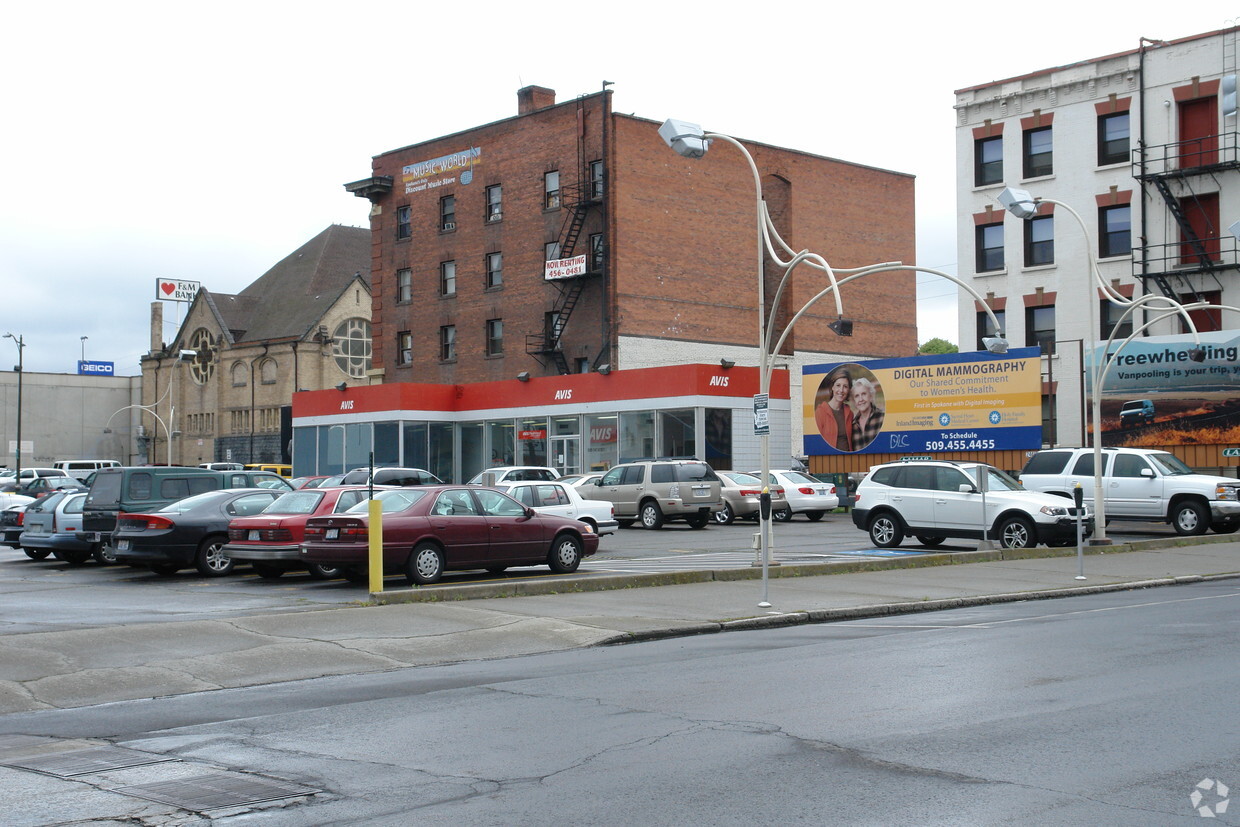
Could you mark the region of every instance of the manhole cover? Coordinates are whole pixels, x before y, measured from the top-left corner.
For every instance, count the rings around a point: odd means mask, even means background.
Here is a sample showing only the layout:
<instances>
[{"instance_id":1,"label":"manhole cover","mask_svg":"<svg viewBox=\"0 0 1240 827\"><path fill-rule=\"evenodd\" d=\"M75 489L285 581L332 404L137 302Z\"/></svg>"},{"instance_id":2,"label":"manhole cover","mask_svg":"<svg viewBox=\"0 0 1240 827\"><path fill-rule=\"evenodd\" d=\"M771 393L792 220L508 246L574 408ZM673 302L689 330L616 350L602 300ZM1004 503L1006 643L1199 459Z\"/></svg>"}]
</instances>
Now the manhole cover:
<instances>
[{"instance_id":1,"label":"manhole cover","mask_svg":"<svg viewBox=\"0 0 1240 827\"><path fill-rule=\"evenodd\" d=\"M179 759L110 746L97 746L41 753L36 754L28 751L12 757L0 757L0 764L63 777L71 777L131 767L178 760Z\"/></svg>"},{"instance_id":2,"label":"manhole cover","mask_svg":"<svg viewBox=\"0 0 1240 827\"><path fill-rule=\"evenodd\" d=\"M217 773L171 781L159 782L115 788L115 792L175 806L192 811L204 811L314 794L322 790L255 776L239 776Z\"/></svg>"}]
</instances>

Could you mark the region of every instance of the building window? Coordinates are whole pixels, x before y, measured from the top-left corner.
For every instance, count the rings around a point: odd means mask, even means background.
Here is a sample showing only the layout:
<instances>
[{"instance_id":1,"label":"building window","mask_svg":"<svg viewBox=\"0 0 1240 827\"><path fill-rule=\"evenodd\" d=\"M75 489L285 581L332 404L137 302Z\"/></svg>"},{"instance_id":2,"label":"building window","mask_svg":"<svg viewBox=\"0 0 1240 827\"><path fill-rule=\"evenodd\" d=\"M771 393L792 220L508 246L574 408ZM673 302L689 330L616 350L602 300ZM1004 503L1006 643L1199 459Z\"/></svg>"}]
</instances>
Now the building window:
<instances>
[{"instance_id":1,"label":"building window","mask_svg":"<svg viewBox=\"0 0 1240 827\"><path fill-rule=\"evenodd\" d=\"M1057 442L1055 413L1054 409L1055 403L1055 398L1053 394L1043 394L1041 400L1042 438L1043 444L1053 445Z\"/></svg>"},{"instance_id":2,"label":"building window","mask_svg":"<svg viewBox=\"0 0 1240 827\"><path fill-rule=\"evenodd\" d=\"M486 214L485 219L487 222L498 221L502 219L502 186L498 184L486 187Z\"/></svg>"},{"instance_id":3,"label":"building window","mask_svg":"<svg viewBox=\"0 0 1240 827\"><path fill-rule=\"evenodd\" d=\"M1004 257L1003 224L999 223L980 225L976 227L976 272L984 272L1002 270L1005 265Z\"/></svg>"},{"instance_id":4,"label":"building window","mask_svg":"<svg viewBox=\"0 0 1240 827\"><path fill-rule=\"evenodd\" d=\"M590 264L589 269L593 272L602 272L604 264L604 247L603 242L604 236L601 234L594 234L589 237L590 258Z\"/></svg>"},{"instance_id":5,"label":"building window","mask_svg":"<svg viewBox=\"0 0 1240 827\"><path fill-rule=\"evenodd\" d=\"M1100 303L1100 322L1101 340L1107 340L1114 331L1116 341L1121 341L1131 335L1133 331L1133 325L1132 314L1124 315L1125 307L1104 299Z\"/></svg>"},{"instance_id":6,"label":"building window","mask_svg":"<svg viewBox=\"0 0 1240 827\"><path fill-rule=\"evenodd\" d=\"M231 369L231 383L233 387L246 387L248 378L248 371L245 365L240 362L235 362Z\"/></svg>"},{"instance_id":7,"label":"building window","mask_svg":"<svg viewBox=\"0 0 1240 827\"><path fill-rule=\"evenodd\" d=\"M455 261L441 262L440 269L440 294L443 296L452 296L456 294L456 268Z\"/></svg>"},{"instance_id":8,"label":"building window","mask_svg":"<svg viewBox=\"0 0 1240 827\"><path fill-rule=\"evenodd\" d=\"M560 259L561 255L561 246L559 240L545 243L544 250L545 261L551 261Z\"/></svg>"},{"instance_id":9,"label":"building window","mask_svg":"<svg viewBox=\"0 0 1240 827\"><path fill-rule=\"evenodd\" d=\"M371 329L370 320L358 317L345 320L336 327L332 339L333 355L340 370L350 377L362 379L371 366L372 348Z\"/></svg>"},{"instance_id":10,"label":"building window","mask_svg":"<svg viewBox=\"0 0 1240 827\"><path fill-rule=\"evenodd\" d=\"M490 289L501 287L503 283L503 271L502 252L494 252L486 254L486 288Z\"/></svg>"},{"instance_id":11,"label":"building window","mask_svg":"<svg viewBox=\"0 0 1240 827\"><path fill-rule=\"evenodd\" d=\"M1098 165L1104 165L1128 162L1130 149L1130 121L1128 112L1099 116L1098 121Z\"/></svg>"},{"instance_id":12,"label":"building window","mask_svg":"<svg viewBox=\"0 0 1240 827\"><path fill-rule=\"evenodd\" d=\"M1026 130L1023 135L1024 157L1023 174L1025 178L1031 178L1050 175L1053 173L1052 136L1052 127Z\"/></svg>"},{"instance_id":13,"label":"building window","mask_svg":"<svg viewBox=\"0 0 1240 827\"><path fill-rule=\"evenodd\" d=\"M410 239L412 234L411 225L411 206L402 206L397 208L397 239Z\"/></svg>"},{"instance_id":14,"label":"building window","mask_svg":"<svg viewBox=\"0 0 1240 827\"><path fill-rule=\"evenodd\" d=\"M397 295L396 299L398 303L409 303L412 299L412 273L411 269L405 268L397 270Z\"/></svg>"},{"instance_id":15,"label":"building window","mask_svg":"<svg viewBox=\"0 0 1240 827\"><path fill-rule=\"evenodd\" d=\"M267 359L262 362L260 366L260 380L263 385L276 384L278 379L278 363L273 359Z\"/></svg>"},{"instance_id":16,"label":"building window","mask_svg":"<svg viewBox=\"0 0 1240 827\"><path fill-rule=\"evenodd\" d=\"M1050 354L1055 353L1055 305L1026 308L1026 346L1035 346L1040 347L1043 353Z\"/></svg>"},{"instance_id":17,"label":"building window","mask_svg":"<svg viewBox=\"0 0 1240 827\"><path fill-rule=\"evenodd\" d=\"M1126 255L1131 254L1131 211L1130 204L1099 208L1099 257L1106 257Z\"/></svg>"},{"instance_id":18,"label":"building window","mask_svg":"<svg viewBox=\"0 0 1240 827\"><path fill-rule=\"evenodd\" d=\"M559 171L551 171L544 174L544 190L545 194L544 209L557 209L560 207L561 199Z\"/></svg>"},{"instance_id":19,"label":"building window","mask_svg":"<svg viewBox=\"0 0 1240 827\"><path fill-rule=\"evenodd\" d=\"M975 141L975 186L985 186L1000 183L1003 179L1003 148L1001 135Z\"/></svg>"},{"instance_id":20,"label":"building window","mask_svg":"<svg viewBox=\"0 0 1240 827\"><path fill-rule=\"evenodd\" d=\"M1054 242L1053 217L1049 215L1034 218L1024 222L1025 260L1025 267L1054 264Z\"/></svg>"},{"instance_id":21,"label":"building window","mask_svg":"<svg viewBox=\"0 0 1240 827\"><path fill-rule=\"evenodd\" d=\"M449 195L440 198L440 229L443 231L454 231L456 227L455 216L455 196Z\"/></svg>"},{"instance_id":22,"label":"building window","mask_svg":"<svg viewBox=\"0 0 1240 827\"><path fill-rule=\"evenodd\" d=\"M444 361L456 360L456 346L455 325L440 327L440 359Z\"/></svg>"},{"instance_id":23,"label":"building window","mask_svg":"<svg viewBox=\"0 0 1240 827\"><path fill-rule=\"evenodd\" d=\"M486 354L489 356L502 355L503 351L503 324L502 319L492 319L486 321Z\"/></svg>"},{"instance_id":24,"label":"building window","mask_svg":"<svg viewBox=\"0 0 1240 827\"><path fill-rule=\"evenodd\" d=\"M409 331L402 331L397 333L396 362L399 365L409 365L412 361L412 333Z\"/></svg>"},{"instance_id":25,"label":"building window","mask_svg":"<svg viewBox=\"0 0 1240 827\"><path fill-rule=\"evenodd\" d=\"M602 160L590 161L589 168L590 190L592 199L601 199L604 194L604 166Z\"/></svg>"},{"instance_id":26,"label":"building window","mask_svg":"<svg viewBox=\"0 0 1240 827\"><path fill-rule=\"evenodd\" d=\"M999 330L992 325L989 315L984 311L978 311L976 328L978 332L975 350L982 351L986 350L983 339L999 335L1006 326L1005 311L991 308L999 324Z\"/></svg>"},{"instance_id":27,"label":"building window","mask_svg":"<svg viewBox=\"0 0 1240 827\"><path fill-rule=\"evenodd\" d=\"M575 372L581 374L590 373L590 365L591 361L589 357L580 357L575 360Z\"/></svg>"}]
</instances>

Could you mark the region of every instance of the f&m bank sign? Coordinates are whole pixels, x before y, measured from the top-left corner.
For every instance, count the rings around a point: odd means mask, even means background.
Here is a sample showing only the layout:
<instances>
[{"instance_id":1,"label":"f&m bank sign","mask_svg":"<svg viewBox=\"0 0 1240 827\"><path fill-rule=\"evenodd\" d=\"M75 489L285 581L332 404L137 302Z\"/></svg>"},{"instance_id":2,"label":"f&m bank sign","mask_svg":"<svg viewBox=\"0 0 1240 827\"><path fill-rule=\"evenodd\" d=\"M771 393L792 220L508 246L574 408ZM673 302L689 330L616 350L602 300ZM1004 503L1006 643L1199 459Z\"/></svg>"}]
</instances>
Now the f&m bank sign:
<instances>
[{"instance_id":1,"label":"f&m bank sign","mask_svg":"<svg viewBox=\"0 0 1240 827\"><path fill-rule=\"evenodd\" d=\"M1039 348L1020 348L1001 354L976 352L817 365L803 367L803 397L804 451L808 456L845 453L917 453L1041 448L1041 376Z\"/></svg>"},{"instance_id":2,"label":"f&m bank sign","mask_svg":"<svg viewBox=\"0 0 1240 827\"><path fill-rule=\"evenodd\" d=\"M77 363L77 371L78 375L114 376L114 362L92 361L85 361L79 360Z\"/></svg>"}]
</instances>

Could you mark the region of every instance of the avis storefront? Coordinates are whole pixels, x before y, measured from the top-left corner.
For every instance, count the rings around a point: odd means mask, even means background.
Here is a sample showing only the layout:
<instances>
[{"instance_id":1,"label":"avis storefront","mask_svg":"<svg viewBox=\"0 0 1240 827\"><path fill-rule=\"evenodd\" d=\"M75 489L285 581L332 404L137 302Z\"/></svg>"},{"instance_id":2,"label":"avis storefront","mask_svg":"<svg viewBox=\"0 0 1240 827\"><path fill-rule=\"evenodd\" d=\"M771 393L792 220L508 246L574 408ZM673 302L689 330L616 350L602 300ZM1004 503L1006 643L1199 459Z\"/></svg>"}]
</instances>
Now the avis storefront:
<instances>
[{"instance_id":1,"label":"avis storefront","mask_svg":"<svg viewBox=\"0 0 1240 827\"><path fill-rule=\"evenodd\" d=\"M753 397L759 389L756 368L685 365L596 374L578 374L462 385L402 383L301 392L293 398L293 462L295 475L332 474L367 465L373 450L375 464L423 468L448 481L463 482L487 467L510 464L552 466L564 474L603 470L621 462L650 457L693 457L706 460L718 470L756 468L759 464L759 440L753 433ZM772 446L788 446L791 440L788 374L780 370L772 376L769 412Z\"/></svg>"}]
</instances>

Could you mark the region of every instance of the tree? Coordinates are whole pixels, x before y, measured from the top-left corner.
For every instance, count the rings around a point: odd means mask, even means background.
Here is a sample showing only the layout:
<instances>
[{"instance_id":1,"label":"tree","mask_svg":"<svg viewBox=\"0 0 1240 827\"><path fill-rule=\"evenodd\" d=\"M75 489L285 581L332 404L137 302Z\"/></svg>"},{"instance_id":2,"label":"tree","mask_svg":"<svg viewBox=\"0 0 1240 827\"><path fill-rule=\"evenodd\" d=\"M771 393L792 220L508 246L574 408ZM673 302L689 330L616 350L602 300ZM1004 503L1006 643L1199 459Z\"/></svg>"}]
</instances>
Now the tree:
<instances>
[{"instance_id":1,"label":"tree","mask_svg":"<svg viewBox=\"0 0 1240 827\"><path fill-rule=\"evenodd\" d=\"M928 340L919 347L918 354L946 354L959 352L958 346L939 337L935 337Z\"/></svg>"}]
</instances>

